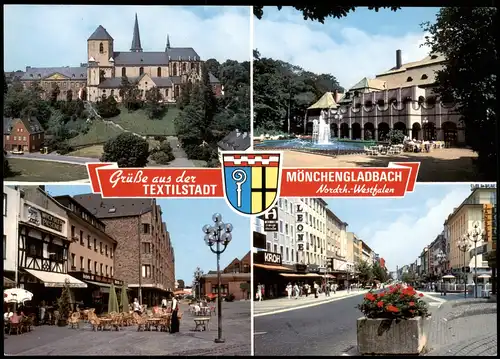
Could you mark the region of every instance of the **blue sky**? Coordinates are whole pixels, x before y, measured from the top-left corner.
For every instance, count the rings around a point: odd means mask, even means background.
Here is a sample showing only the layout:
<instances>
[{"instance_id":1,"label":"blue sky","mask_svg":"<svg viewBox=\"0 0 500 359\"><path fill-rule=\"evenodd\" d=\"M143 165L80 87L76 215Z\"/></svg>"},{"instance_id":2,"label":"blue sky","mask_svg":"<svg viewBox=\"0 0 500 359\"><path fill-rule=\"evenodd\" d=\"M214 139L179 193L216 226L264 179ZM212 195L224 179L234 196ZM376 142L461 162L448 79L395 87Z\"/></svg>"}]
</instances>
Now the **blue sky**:
<instances>
[{"instance_id":1,"label":"blue sky","mask_svg":"<svg viewBox=\"0 0 500 359\"><path fill-rule=\"evenodd\" d=\"M400 199L385 199L381 198L359 199L326 199L330 209L342 220L349 224L348 231L354 232L372 248L377 253L386 260L386 264L390 270L395 270L397 266L409 264L415 260L425 246L431 243L443 229L443 224L448 215L471 193L469 184L417 184L415 191Z\"/></svg>"},{"instance_id":2,"label":"blue sky","mask_svg":"<svg viewBox=\"0 0 500 359\"><path fill-rule=\"evenodd\" d=\"M200 266L203 271L216 270L216 257L205 244L202 228L205 224L211 224L212 213L218 213L222 214L224 222L234 224L233 238L226 250L221 256L221 269L225 267L235 258L242 258L250 249L250 220L233 212L228 206L224 199L159 199L158 203L163 211L163 219L166 223L175 250L176 268L176 279L183 279L187 285L191 284L196 267ZM73 195L91 192L90 186L84 185L74 185L70 186L50 185L45 188L52 195Z\"/></svg>"},{"instance_id":3,"label":"blue sky","mask_svg":"<svg viewBox=\"0 0 500 359\"><path fill-rule=\"evenodd\" d=\"M135 12L138 16L142 46L145 51L164 51L167 33L169 33L172 47L193 47L202 59L215 58L220 61L231 59L248 62L250 55L250 7L244 7L121 6L47 5L5 5L4 10L4 71L24 70L26 66L39 67L75 66L88 60L86 52L86 41L99 25L104 26L114 39L115 51L128 51L131 44Z\"/></svg>"},{"instance_id":4,"label":"blue sky","mask_svg":"<svg viewBox=\"0 0 500 359\"><path fill-rule=\"evenodd\" d=\"M439 8L426 8L408 7L393 13L388 9L382 9L377 12L361 8L341 19L329 18L322 24L308 20L304 21L301 13L287 6L280 11L275 7L264 7L265 12L262 20L255 20L254 47L258 49L262 56L275 58L290 62L312 72L334 74L343 87L350 87L364 77L372 77L376 74L387 70L395 65L395 51L401 48L403 62L417 61L426 56L429 50L420 46L425 35L419 24L426 21L434 22Z\"/></svg>"}]
</instances>

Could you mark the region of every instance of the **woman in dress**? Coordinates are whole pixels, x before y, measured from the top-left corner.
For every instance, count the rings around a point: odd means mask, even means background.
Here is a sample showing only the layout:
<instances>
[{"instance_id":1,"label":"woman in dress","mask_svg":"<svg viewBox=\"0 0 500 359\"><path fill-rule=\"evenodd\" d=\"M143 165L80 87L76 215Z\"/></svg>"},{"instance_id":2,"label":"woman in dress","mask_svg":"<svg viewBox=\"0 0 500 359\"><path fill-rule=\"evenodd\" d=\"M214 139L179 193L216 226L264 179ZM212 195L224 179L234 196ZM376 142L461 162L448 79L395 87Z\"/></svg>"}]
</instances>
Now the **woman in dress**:
<instances>
[{"instance_id":1,"label":"woman in dress","mask_svg":"<svg viewBox=\"0 0 500 359\"><path fill-rule=\"evenodd\" d=\"M178 297L173 297L172 304L172 312L171 321L170 332L171 334L179 332L179 328L180 324L179 320L178 315L179 304Z\"/></svg>"}]
</instances>

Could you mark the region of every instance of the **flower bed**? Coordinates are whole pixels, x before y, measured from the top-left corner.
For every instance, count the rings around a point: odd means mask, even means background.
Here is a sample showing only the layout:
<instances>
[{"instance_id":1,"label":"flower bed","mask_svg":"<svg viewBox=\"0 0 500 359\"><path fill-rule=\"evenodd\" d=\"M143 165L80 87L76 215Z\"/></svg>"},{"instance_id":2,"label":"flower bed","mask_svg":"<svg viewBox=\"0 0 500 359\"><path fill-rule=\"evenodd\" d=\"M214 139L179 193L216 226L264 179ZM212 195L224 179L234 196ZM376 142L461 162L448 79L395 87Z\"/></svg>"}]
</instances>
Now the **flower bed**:
<instances>
[{"instance_id":1,"label":"flower bed","mask_svg":"<svg viewBox=\"0 0 500 359\"><path fill-rule=\"evenodd\" d=\"M357 320L358 353L363 354L419 354L425 347L427 340L427 318L429 314L427 303L422 300L423 295L416 292L412 287L405 287L401 285L396 285L378 293L371 291L365 295L363 301L358 307L365 316Z\"/></svg>"}]
</instances>

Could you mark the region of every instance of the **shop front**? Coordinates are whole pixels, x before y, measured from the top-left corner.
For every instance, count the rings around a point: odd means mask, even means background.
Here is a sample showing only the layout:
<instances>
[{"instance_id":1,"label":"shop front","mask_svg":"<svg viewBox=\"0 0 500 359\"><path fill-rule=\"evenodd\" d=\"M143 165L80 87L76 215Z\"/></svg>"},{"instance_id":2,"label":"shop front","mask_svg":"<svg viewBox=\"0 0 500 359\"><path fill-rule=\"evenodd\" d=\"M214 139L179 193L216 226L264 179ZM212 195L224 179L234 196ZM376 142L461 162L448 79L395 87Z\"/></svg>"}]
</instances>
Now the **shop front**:
<instances>
[{"instance_id":1,"label":"shop front","mask_svg":"<svg viewBox=\"0 0 500 359\"><path fill-rule=\"evenodd\" d=\"M106 312L108 303L110 288L113 283L119 302L121 299L121 292L124 282L120 280L113 278L95 274L80 271L78 272L72 272L72 275L87 284L87 288L73 291L75 292L75 302L82 308L95 308L97 313ZM129 303L132 303L133 298L129 297Z\"/></svg>"}]
</instances>

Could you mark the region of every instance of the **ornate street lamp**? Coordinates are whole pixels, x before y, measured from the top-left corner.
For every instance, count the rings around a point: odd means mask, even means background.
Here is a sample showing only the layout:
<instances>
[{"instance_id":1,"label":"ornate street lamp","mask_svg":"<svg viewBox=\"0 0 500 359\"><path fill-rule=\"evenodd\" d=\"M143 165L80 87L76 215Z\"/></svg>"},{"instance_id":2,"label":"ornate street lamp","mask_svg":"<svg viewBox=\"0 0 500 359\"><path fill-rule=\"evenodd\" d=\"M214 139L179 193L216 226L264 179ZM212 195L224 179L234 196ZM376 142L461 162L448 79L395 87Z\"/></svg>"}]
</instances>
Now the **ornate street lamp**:
<instances>
[{"instance_id":1,"label":"ornate street lamp","mask_svg":"<svg viewBox=\"0 0 500 359\"><path fill-rule=\"evenodd\" d=\"M467 239L472 242L474 243L474 264L475 262L474 269L474 281L475 299L478 296L477 291L478 284L477 281L478 280L477 275L477 243L481 241L483 241L484 234L484 230L481 229L480 226L479 222L475 222L473 226L473 229L466 234Z\"/></svg>"},{"instance_id":2,"label":"ornate street lamp","mask_svg":"<svg viewBox=\"0 0 500 359\"><path fill-rule=\"evenodd\" d=\"M460 251L463 252L463 261L464 267L463 265L464 285L464 298L468 297L467 296L467 286L466 265L466 254L470 249L470 243L466 235L464 235L460 241L459 239L457 246Z\"/></svg>"},{"instance_id":3,"label":"ornate street lamp","mask_svg":"<svg viewBox=\"0 0 500 359\"><path fill-rule=\"evenodd\" d=\"M334 116L334 119L338 121L338 125L337 129L338 133L338 139L342 138L340 137L341 133L340 133L341 128L340 127L342 118L343 118L342 114L341 114L337 112Z\"/></svg>"},{"instance_id":4,"label":"ornate street lamp","mask_svg":"<svg viewBox=\"0 0 500 359\"><path fill-rule=\"evenodd\" d=\"M212 217L213 224L212 226L208 224L203 226L202 230L205 235L204 239L206 244L208 245L211 251L217 255L218 300L217 306L218 324L218 336L215 340L216 343L223 343L226 341L222 337L222 315L221 310L222 306L221 285L220 256L226 249L232 238L232 233L233 228L232 224L223 222L221 214L215 213ZM215 244L215 250L213 249Z\"/></svg>"},{"instance_id":5,"label":"ornate street lamp","mask_svg":"<svg viewBox=\"0 0 500 359\"><path fill-rule=\"evenodd\" d=\"M445 253L440 249L439 249L436 255L436 259L441 267L441 270L443 275L442 275L443 277L446 272L442 269L442 267L445 263L447 259L447 257ZM443 281L443 289L442 291L444 296L448 295L447 294L446 288L446 284L444 280Z\"/></svg>"}]
</instances>

